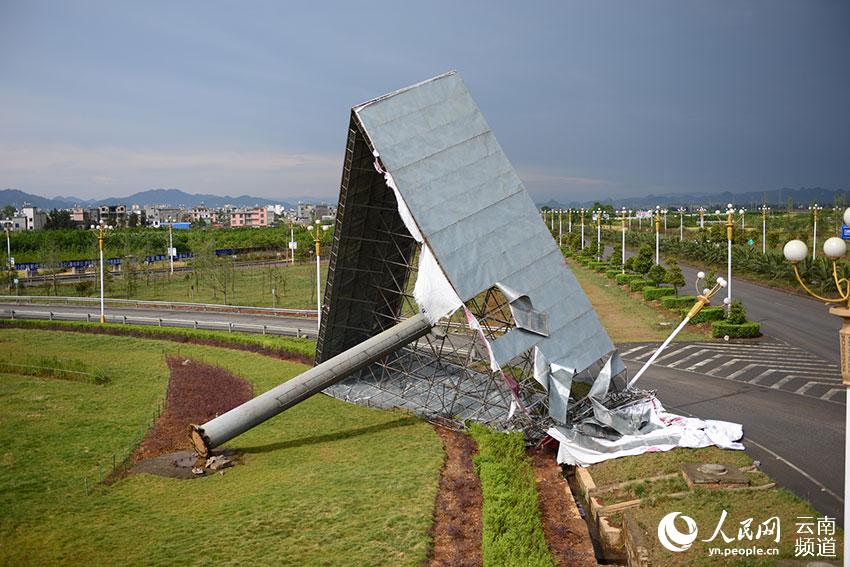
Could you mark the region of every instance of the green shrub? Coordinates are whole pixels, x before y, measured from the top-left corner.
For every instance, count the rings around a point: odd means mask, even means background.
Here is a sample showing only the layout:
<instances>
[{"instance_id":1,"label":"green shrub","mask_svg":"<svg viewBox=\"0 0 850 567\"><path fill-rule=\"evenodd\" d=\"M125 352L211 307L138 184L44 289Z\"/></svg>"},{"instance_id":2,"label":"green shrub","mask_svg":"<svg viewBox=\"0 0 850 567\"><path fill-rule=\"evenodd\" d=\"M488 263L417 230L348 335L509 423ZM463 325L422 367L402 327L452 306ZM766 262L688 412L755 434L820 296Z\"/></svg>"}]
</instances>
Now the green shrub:
<instances>
[{"instance_id":1,"label":"green shrub","mask_svg":"<svg viewBox=\"0 0 850 567\"><path fill-rule=\"evenodd\" d=\"M656 264L648 271L646 275L646 279L654 285L658 286L657 285L664 282L666 277L667 273L666 269L660 264Z\"/></svg>"},{"instance_id":2,"label":"green shrub","mask_svg":"<svg viewBox=\"0 0 850 567\"><path fill-rule=\"evenodd\" d=\"M482 553L484 565L505 565L548 566L554 564L543 533L533 469L526 454L523 434L494 432L479 424L473 423L469 432L478 445L479 453L474 458L475 468L480 478L483 499L482 514Z\"/></svg>"},{"instance_id":3,"label":"green shrub","mask_svg":"<svg viewBox=\"0 0 850 567\"><path fill-rule=\"evenodd\" d=\"M613 279L622 274L620 269L610 269L605 272L606 277Z\"/></svg>"},{"instance_id":4,"label":"green shrub","mask_svg":"<svg viewBox=\"0 0 850 567\"><path fill-rule=\"evenodd\" d=\"M672 288L662 287L644 287L642 291L643 291L644 300L649 301L658 299L665 296L674 295L676 291Z\"/></svg>"},{"instance_id":5,"label":"green shrub","mask_svg":"<svg viewBox=\"0 0 850 567\"><path fill-rule=\"evenodd\" d=\"M742 303L738 300L733 300L726 318L727 323L738 325L742 324L746 322L746 312Z\"/></svg>"},{"instance_id":6,"label":"green shrub","mask_svg":"<svg viewBox=\"0 0 850 567\"><path fill-rule=\"evenodd\" d=\"M634 270L639 273L644 274L648 273L652 267L654 262L654 253L651 247L644 245L639 248L637 255L634 257L633 264Z\"/></svg>"},{"instance_id":7,"label":"green shrub","mask_svg":"<svg viewBox=\"0 0 850 567\"><path fill-rule=\"evenodd\" d=\"M751 338L760 336L760 324L756 322L747 322L740 324L734 324L723 321L716 321L712 323L712 336L716 338L727 336L731 338Z\"/></svg>"},{"instance_id":8,"label":"green shrub","mask_svg":"<svg viewBox=\"0 0 850 567\"><path fill-rule=\"evenodd\" d=\"M668 259L669 268L665 274L664 283L671 284L678 295L678 288L685 286L686 282L682 271L675 259Z\"/></svg>"},{"instance_id":9,"label":"green shrub","mask_svg":"<svg viewBox=\"0 0 850 567\"><path fill-rule=\"evenodd\" d=\"M649 281L642 279L634 279L629 282L630 291L636 292L637 291L641 291L645 287L649 285Z\"/></svg>"},{"instance_id":10,"label":"green shrub","mask_svg":"<svg viewBox=\"0 0 850 567\"><path fill-rule=\"evenodd\" d=\"M633 280L637 280L642 278L641 274L629 273L621 274L616 276L616 283L619 285L625 285L629 284L629 282Z\"/></svg>"},{"instance_id":11,"label":"green shrub","mask_svg":"<svg viewBox=\"0 0 850 567\"><path fill-rule=\"evenodd\" d=\"M607 271L612 268L611 267L608 263L604 262L597 264L594 269L597 272L602 273Z\"/></svg>"},{"instance_id":12,"label":"green shrub","mask_svg":"<svg viewBox=\"0 0 850 567\"><path fill-rule=\"evenodd\" d=\"M689 321L693 324L698 324L711 321L722 321L725 317L725 310L719 306L713 307L703 307L699 313L698 313ZM691 310L687 308L681 310L683 318Z\"/></svg>"},{"instance_id":13,"label":"green shrub","mask_svg":"<svg viewBox=\"0 0 850 567\"><path fill-rule=\"evenodd\" d=\"M690 308L695 303L697 298L694 296L679 296L673 295L660 298L662 306L668 309L674 310L686 308Z\"/></svg>"}]
</instances>

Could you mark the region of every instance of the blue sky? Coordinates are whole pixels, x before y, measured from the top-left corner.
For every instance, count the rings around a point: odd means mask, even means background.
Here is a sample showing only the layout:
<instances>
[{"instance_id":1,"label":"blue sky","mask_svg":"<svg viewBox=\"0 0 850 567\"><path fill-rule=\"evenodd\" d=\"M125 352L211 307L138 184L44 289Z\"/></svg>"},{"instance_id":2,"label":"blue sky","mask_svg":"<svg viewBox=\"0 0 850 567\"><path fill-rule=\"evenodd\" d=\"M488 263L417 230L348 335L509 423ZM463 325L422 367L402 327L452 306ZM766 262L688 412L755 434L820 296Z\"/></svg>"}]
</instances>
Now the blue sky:
<instances>
[{"instance_id":1,"label":"blue sky","mask_svg":"<svg viewBox=\"0 0 850 567\"><path fill-rule=\"evenodd\" d=\"M55 2L0 0L0 188L15 188L34 193L98 198L155 188L179 188L193 193L246 194L287 200L301 196L336 199L350 106L450 69L458 69L534 199L579 199L697 191L744 191L806 186L850 189L850 3L839 1L783 1L405 2Z\"/></svg>"}]
</instances>

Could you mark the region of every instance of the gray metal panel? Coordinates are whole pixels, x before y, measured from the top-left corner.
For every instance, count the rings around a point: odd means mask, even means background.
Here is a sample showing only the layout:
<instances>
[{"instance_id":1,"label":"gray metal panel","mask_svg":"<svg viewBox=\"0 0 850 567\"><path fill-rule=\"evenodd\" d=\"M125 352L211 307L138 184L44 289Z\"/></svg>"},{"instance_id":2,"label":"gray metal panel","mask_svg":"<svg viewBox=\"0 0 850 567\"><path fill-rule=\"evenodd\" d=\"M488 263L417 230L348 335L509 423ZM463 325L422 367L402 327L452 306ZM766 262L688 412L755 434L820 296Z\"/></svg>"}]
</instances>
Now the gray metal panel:
<instances>
[{"instance_id":1,"label":"gray metal panel","mask_svg":"<svg viewBox=\"0 0 850 567\"><path fill-rule=\"evenodd\" d=\"M390 172L429 247L462 300L466 301L499 282L530 297L535 309L548 312L550 336L545 337L519 329L513 330L492 343L501 364L537 345L549 360L582 371L614 348L540 217L537 210L457 72L451 72L353 108L386 169Z\"/></svg>"}]
</instances>

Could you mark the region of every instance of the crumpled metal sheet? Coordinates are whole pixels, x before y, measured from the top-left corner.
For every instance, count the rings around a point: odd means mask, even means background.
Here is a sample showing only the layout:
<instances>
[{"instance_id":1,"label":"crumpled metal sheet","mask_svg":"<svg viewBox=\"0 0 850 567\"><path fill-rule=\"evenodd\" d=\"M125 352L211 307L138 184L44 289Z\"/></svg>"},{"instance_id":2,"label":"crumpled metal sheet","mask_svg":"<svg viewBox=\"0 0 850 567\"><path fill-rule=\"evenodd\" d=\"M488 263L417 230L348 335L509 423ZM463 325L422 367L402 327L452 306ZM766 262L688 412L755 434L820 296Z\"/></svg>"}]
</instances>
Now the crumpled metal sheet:
<instances>
[{"instance_id":1,"label":"crumpled metal sheet","mask_svg":"<svg viewBox=\"0 0 850 567\"><path fill-rule=\"evenodd\" d=\"M465 302L498 283L528 298L528 303L517 304L516 328L492 342L492 352L499 366L537 346L552 363L582 371L615 349L541 219L533 203L457 72L450 72L357 106L353 109L418 230L458 297Z\"/></svg>"}]
</instances>

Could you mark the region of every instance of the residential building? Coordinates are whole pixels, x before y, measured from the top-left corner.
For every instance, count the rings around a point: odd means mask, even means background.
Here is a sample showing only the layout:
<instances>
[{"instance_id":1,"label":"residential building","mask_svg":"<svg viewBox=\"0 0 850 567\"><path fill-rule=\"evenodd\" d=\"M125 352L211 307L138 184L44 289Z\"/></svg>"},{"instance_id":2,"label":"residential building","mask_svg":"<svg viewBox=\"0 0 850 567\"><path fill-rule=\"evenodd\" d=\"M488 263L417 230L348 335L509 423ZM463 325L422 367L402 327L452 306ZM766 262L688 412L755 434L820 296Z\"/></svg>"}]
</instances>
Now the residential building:
<instances>
[{"instance_id":1,"label":"residential building","mask_svg":"<svg viewBox=\"0 0 850 567\"><path fill-rule=\"evenodd\" d=\"M310 224L316 220L327 220L334 221L336 213L336 207L325 203L317 204L311 204L299 203L296 213L296 222L303 224Z\"/></svg>"},{"instance_id":2,"label":"residential building","mask_svg":"<svg viewBox=\"0 0 850 567\"><path fill-rule=\"evenodd\" d=\"M39 230L43 228L47 220L47 215L45 212L39 211L37 207L27 204L26 204L21 209L21 216L26 219L26 230Z\"/></svg>"},{"instance_id":3,"label":"residential building","mask_svg":"<svg viewBox=\"0 0 850 567\"><path fill-rule=\"evenodd\" d=\"M76 206L71 209L71 220L81 226L86 227L92 224L97 224L99 221L99 208L92 208Z\"/></svg>"},{"instance_id":4,"label":"residential building","mask_svg":"<svg viewBox=\"0 0 850 567\"><path fill-rule=\"evenodd\" d=\"M113 226L127 226L126 205L100 205L99 210L99 220L101 223Z\"/></svg>"},{"instance_id":5,"label":"residential building","mask_svg":"<svg viewBox=\"0 0 850 567\"><path fill-rule=\"evenodd\" d=\"M171 207L167 205L145 205L144 209L147 224L154 227L158 227L163 223L167 223L178 222L182 220L182 214L185 212L178 208Z\"/></svg>"},{"instance_id":6,"label":"residential building","mask_svg":"<svg viewBox=\"0 0 850 567\"><path fill-rule=\"evenodd\" d=\"M257 227L266 227L271 226L274 222L274 213L263 207L256 207L252 208L236 209L230 212L230 227L242 227L246 226Z\"/></svg>"}]
</instances>

